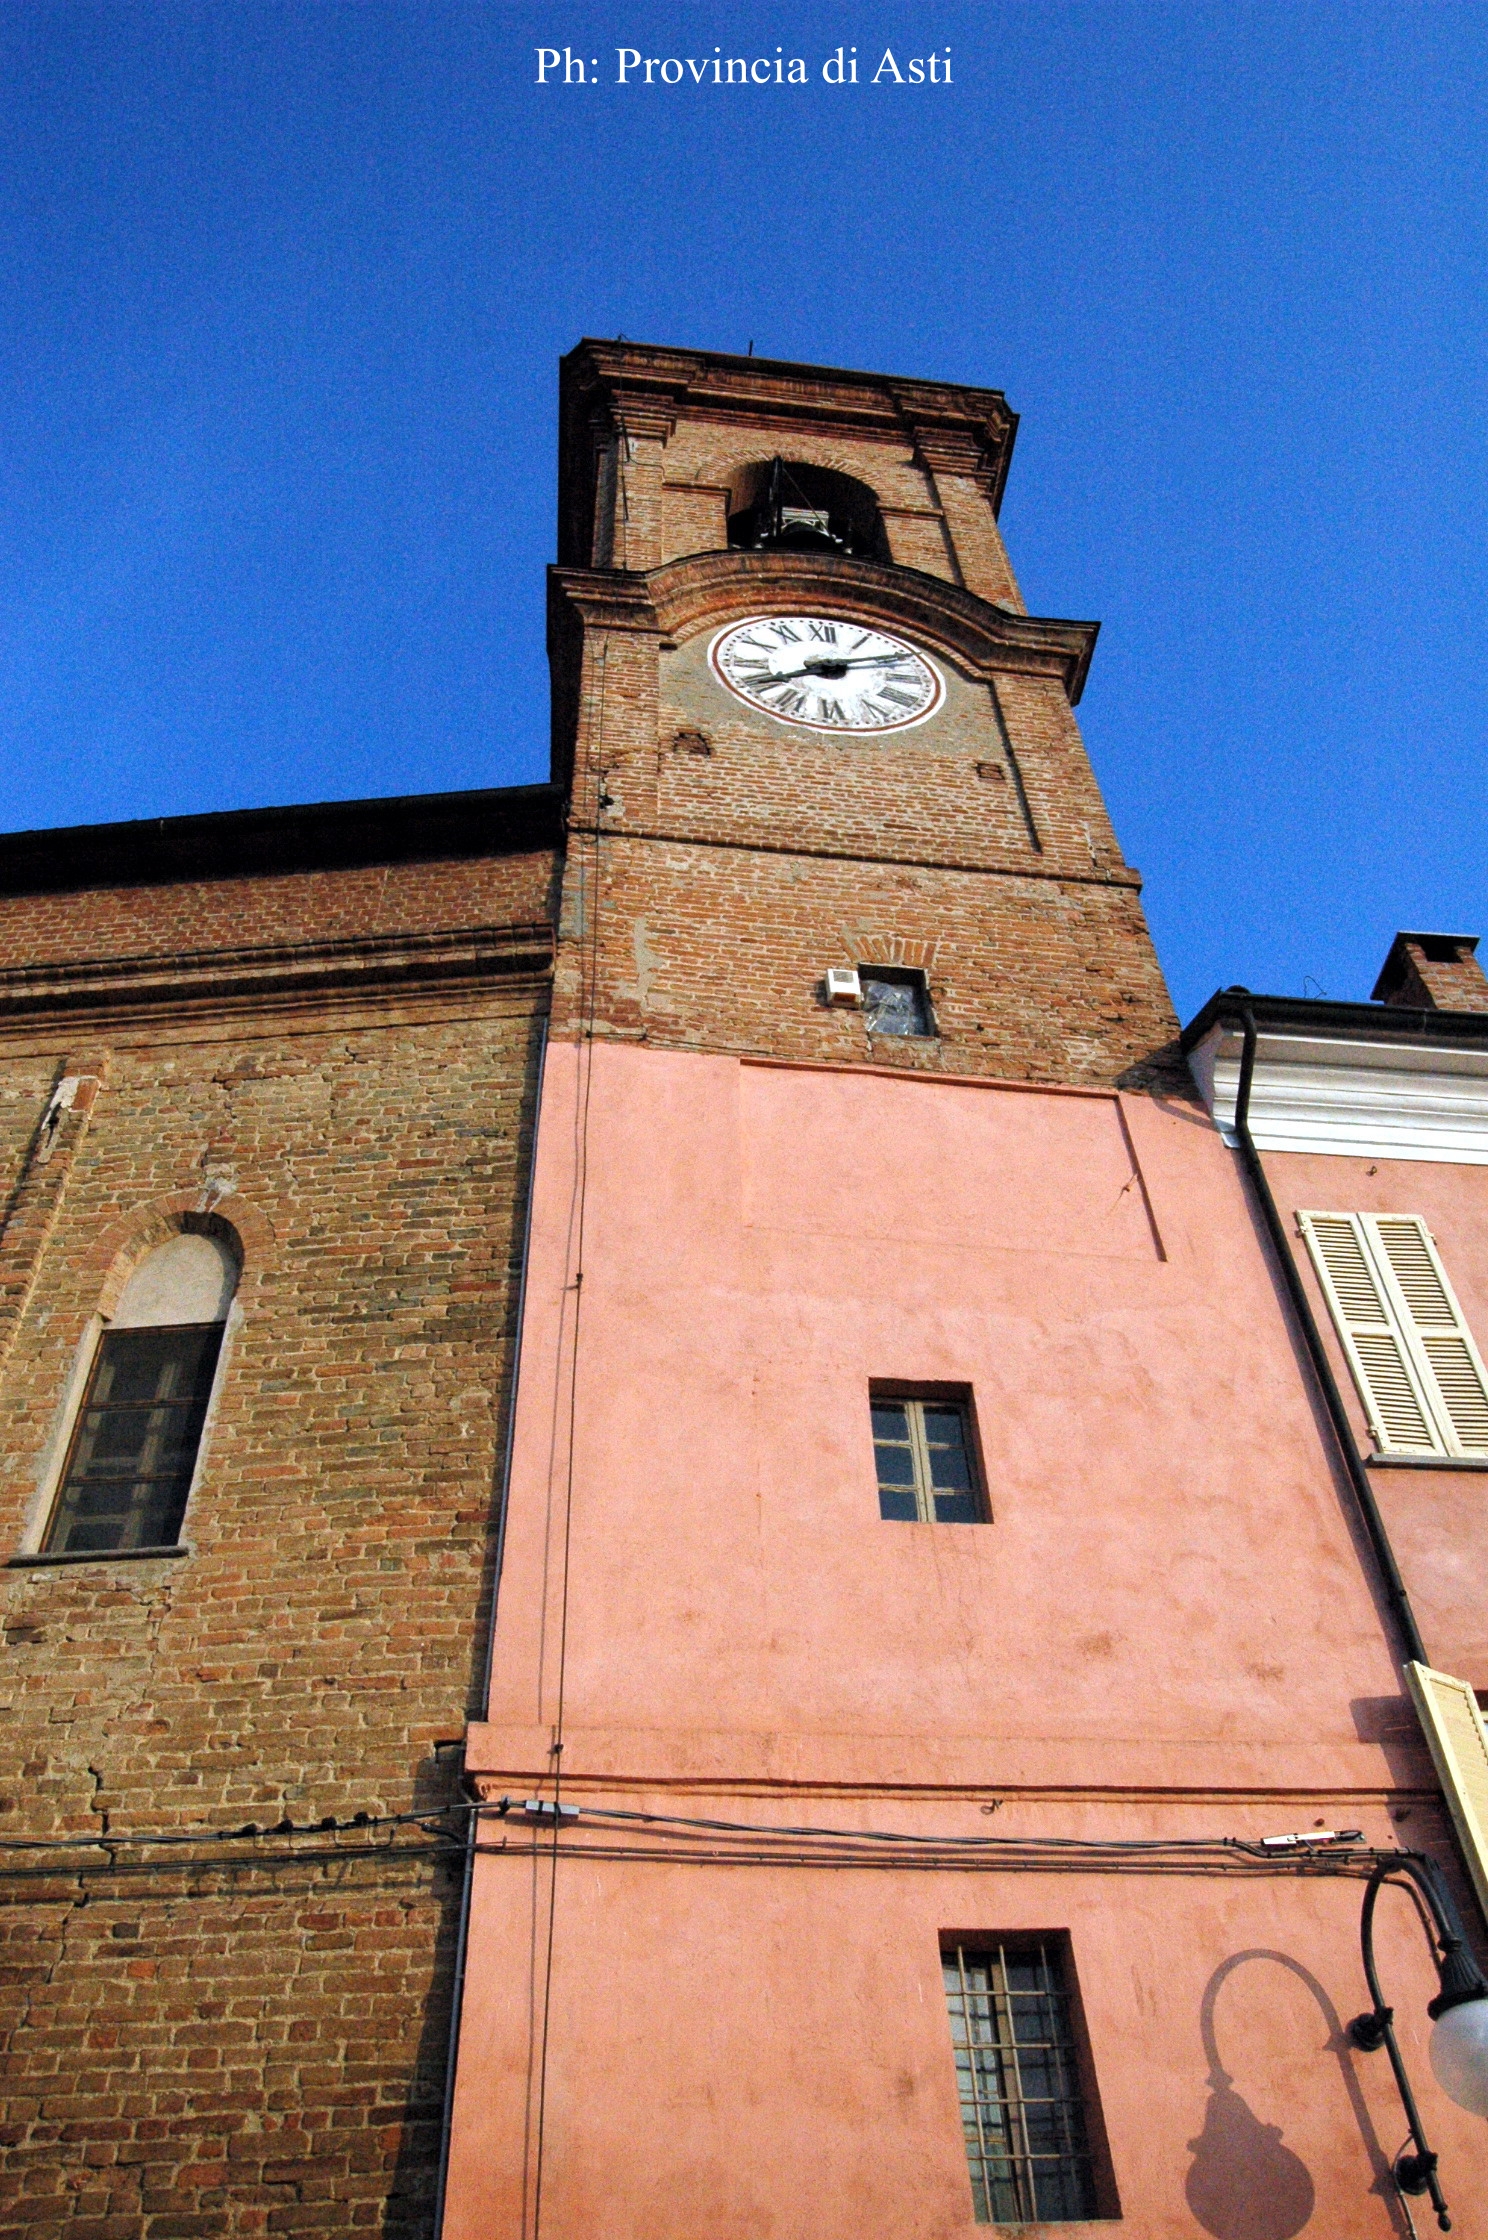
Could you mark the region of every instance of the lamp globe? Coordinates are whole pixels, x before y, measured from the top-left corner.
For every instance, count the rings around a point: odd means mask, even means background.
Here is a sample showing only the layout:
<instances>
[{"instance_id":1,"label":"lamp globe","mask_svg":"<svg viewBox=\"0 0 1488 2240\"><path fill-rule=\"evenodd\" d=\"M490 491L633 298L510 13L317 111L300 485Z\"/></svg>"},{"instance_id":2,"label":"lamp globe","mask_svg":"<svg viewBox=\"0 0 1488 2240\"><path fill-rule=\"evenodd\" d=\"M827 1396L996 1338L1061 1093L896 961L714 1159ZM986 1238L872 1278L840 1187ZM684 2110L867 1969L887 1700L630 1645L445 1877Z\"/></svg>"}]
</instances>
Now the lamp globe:
<instances>
[{"instance_id":1,"label":"lamp globe","mask_svg":"<svg viewBox=\"0 0 1488 2240\"><path fill-rule=\"evenodd\" d=\"M1435 2024L1429 2043L1429 2057L1436 2079L1447 2096L1464 2109L1488 2120L1488 1996L1477 1996L1447 2009Z\"/></svg>"}]
</instances>

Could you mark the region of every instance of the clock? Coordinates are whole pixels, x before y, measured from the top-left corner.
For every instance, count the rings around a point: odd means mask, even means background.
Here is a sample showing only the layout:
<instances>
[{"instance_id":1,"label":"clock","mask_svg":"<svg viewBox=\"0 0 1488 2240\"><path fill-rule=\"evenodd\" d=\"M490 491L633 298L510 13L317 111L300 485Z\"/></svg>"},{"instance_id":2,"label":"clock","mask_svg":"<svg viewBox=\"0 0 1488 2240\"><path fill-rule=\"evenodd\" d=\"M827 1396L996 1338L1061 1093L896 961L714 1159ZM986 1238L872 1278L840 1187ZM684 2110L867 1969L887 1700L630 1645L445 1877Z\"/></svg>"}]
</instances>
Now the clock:
<instances>
[{"instance_id":1,"label":"clock","mask_svg":"<svg viewBox=\"0 0 1488 2240\"><path fill-rule=\"evenodd\" d=\"M798 615L756 617L728 626L713 639L708 657L715 676L737 700L781 722L823 732L869 735L908 728L924 721L942 704L945 679L928 657L906 642L874 627L839 618Z\"/></svg>"}]
</instances>

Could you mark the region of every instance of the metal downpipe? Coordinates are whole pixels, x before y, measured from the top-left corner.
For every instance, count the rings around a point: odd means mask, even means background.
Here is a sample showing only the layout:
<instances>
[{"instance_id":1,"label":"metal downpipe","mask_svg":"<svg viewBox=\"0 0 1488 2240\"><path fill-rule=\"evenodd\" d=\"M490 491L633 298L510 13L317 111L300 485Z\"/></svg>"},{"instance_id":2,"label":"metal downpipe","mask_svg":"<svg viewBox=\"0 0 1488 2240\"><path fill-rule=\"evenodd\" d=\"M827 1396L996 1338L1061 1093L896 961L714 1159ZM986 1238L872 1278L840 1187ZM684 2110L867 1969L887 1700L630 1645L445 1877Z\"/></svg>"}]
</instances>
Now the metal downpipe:
<instances>
[{"instance_id":1,"label":"metal downpipe","mask_svg":"<svg viewBox=\"0 0 1488 2240\"><path fill-rule=\"evenodd\" d=\"M1253 1012L1245 1006L1237 1019L1244 1037L1233 1125L1243 1164L1257 1198L1334 1435L1338 1454L1348 1475L1409 1662L1429 1663L1408 1595L1350 1421L1259 1154L1250 1131L1249 1113L1257 1044L1257 1028Z\"/></svg>"}]
</instances>

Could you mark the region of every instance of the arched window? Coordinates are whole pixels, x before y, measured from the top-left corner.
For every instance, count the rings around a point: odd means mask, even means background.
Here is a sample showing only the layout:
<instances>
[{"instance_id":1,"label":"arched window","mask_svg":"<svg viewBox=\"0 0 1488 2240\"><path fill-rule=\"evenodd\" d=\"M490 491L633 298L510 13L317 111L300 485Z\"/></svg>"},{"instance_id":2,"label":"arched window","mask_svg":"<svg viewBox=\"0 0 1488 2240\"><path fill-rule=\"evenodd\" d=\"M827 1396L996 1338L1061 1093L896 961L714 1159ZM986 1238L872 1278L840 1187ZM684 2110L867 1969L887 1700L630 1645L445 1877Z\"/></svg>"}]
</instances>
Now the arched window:
<instances>
[{"instance_id":1,"label":"arched window","mask_svg":"<svg viewBox=\"0 0 1488 2240\"><path fill-rule=\"evenodd\" d=\"M749 550L822 550L886 562L890 556L876 496L870 487L841 472L777 458L743 468L734 480L729 497L728 539L730 547Z\"/></svg>"},{"instance_id":2,"label":"arched window","mask_svg":"<svg viewBox=\"0 0 1488 2240\"><path fill-rule=\"evenodd\" d=\"M237 1258L224 1238L191 1232L175 1235L149 1253L131 1273L114 1315L101 1335L69 1449L47 1542L48 1552L73 1554L174 1546L178 1541L228 1315L238 1278Z\"/></svg>"}]
</instances>

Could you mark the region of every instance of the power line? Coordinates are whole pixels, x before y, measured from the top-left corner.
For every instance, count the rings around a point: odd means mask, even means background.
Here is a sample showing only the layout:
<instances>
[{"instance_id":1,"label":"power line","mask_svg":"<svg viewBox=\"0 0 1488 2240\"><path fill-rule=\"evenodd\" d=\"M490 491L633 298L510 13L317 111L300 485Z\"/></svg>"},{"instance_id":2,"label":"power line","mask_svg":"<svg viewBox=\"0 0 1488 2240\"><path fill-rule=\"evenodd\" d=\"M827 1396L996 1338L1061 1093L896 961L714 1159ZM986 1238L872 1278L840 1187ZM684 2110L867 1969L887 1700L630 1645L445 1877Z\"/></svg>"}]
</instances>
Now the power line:
<instances>
[{"instance_id":1,"label":"power line","mask_svg":"<svg viewBox=\"0 0 1488 2240\"><path fill-rule=\"evenodd\" d=\"M595 788L592 868L594 893L582 935L587 936L588 955L586 1016L576 1084L574 1197L571 1201L574 1239L573 1323L570 1353L563 1535L560 1575L559 1647L554 1734L552 1746L553 1820L538 2081L538 2103L534 2161L533 2240L540 2240L545 2152L545 2129L555 1935L565 1719L579 1363L585 1257L590 1119L600 959L600 927L602 907L602 836L608 772L602 760L591 757ZM603 641L599 653L594 737L603 756L608 641Z\"/></svg>"}]
</instances>

